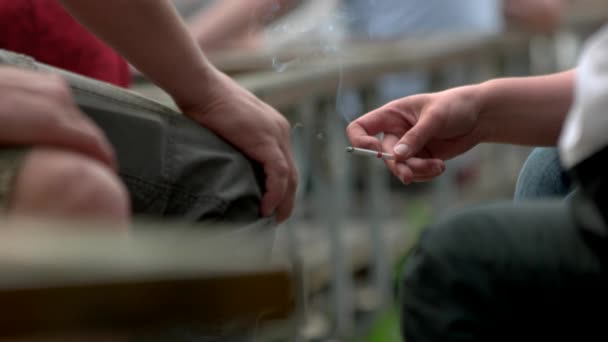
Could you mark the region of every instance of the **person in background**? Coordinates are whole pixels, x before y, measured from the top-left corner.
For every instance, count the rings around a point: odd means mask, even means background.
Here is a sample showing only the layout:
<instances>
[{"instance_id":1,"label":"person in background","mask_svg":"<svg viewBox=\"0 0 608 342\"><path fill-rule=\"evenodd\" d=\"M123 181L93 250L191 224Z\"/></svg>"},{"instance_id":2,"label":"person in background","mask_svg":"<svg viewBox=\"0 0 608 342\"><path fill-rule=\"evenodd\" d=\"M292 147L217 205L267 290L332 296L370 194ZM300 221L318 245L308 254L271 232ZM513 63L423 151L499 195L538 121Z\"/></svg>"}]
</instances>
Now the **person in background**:
<instances>
[{"instance_id":1,"label":"person in background","mask_svg":"<svg viewBox=\"0 0 608 342\"><path fill-rule=\"evenodd\" d=\"M557 149L549 147L537 147L530 154L521 170L517 180L514 196L515 201L533 200L547 198L558 198L566 196L572 189L573 185L569 175L562 169ZM520 0L510 0L505 3L504 11L507 19L515 27L538 33L552 33L558 28L568 8L574 1L570 0L546 0L531 2Z\"/></svg>"},{"instance_id":2,"label":"person in background","mask_svg":"<svg viewBox=\"0 0 608 342\"><path fill-rule=\"evenodd\" d=\"M1 137L3 150L0 154L0 206L8 216L38 216L57 219L61 218L102 220L126 226L130 219L130 203L124 186L116 175L117 165L113 149L103 132L75 106L68 84L58 76L40 74L5 66L0 69L1 78L0 103ZM0 48L36 57L39 61L124 87L130 84L130 76L124 59L79 25L63 8L59 2L52 0L32 1L0 1L0 21L4 23L0 38ZM23 145L32 146L31 150L22 149ZM79 180L78 186L74 186L74 178Z\"/></svg>"},{"instance_id":3,"label":"person in background","mask_svg":"<svg viewBox=\"0 0 608 342\"><path fill-rule=\"evenodd\" d=\"M452 27L454 22L477 22L478 27L486 27L501 28L503 21L507 26L534 33L550 33L557 29L567 8L568 0L514 0L492 1L466 1L462 11L455 7L451 9L452 4L433 1L429 3L417 1L396 2L391 0L374 1L366 0L338 0L329 2L341 3L340 7L331 6L319 10L336 11L335 17L347 17L349 32L371 38L382 38L389 32L406 35L422 31L428 34L440 30L442 26ZM264 48L264 30L275 21L308 3L316 0L256 0L245 2L237 0L174 0L181 12L187 19L189 28L204 51L218 50L234 48ZM386 28L381 29L369 25L381 25ZM383 25L380 17L390 22ZM416 10L409 9L408 6L415 6ZM316 13L317 17L327 13ZM270 34L266 40L274 38ZM464 13L466 8L468 16Z\"/></svg>"},{"instance_id":4,"label":"person in background","mask_svg":"<svg viewBox=\"0 0 608 342\"><path fill-rule=\"evenodd\" d=\"M605 166L607 141L605 111L608 92L608 72L604 66L608 60L608 26L588 42L577 69L546 76L498 79L430 94L421 94L397 100L367 114L350 124L347 133L353 145L395 153L398 161L387 161L388 168L404 183L429 181L444 171L444 161L463 153L480 143L505 143L536 146L559 146L559 153L564 165L582 189L567 200L549 200L515 204L490 205L457 212L444 218L425 231L405 266L401 307L403 331L406 341L481 341L606 339L602 316L596 313L608 304L605 288L608 283L606 241L608 235ZM381 141L375 137L380 131L385 133Z\"/></svg>"},{"instance_id":5,"label":"person in background","mask_svg":"<svg viewBox=\"0 0 608 342\"><path fill-rule=\"evenodd\" d=\"M560 27L569 4L573 0L536 0L532 1L524 0L504 0L503 7L503 13L508 26L532 33L551 33Z\"/></svg>"},{"instance_id":6,"label":"person in background","mask_svg":"<svg viewBox=\"0 0 608 342\"><path fill-rule=\"evenodd\" d=\"M289 13L303 1L299 0L255 0L247 1L219 0L210 4L188 16L187 21L190 32L204 51L235 48L258 48L262 42L260 32L273 21Z\"/></svg>"},{"instance_id":7,"label":"person in background","mask_svg":"<svg viewBox=\"0 0 608 342\"><path fill-rule=\"evenodd\" d=\"M120 169L122 181L126 182L135 212L162 216L174 211L196 221L212 217L220 217L235 203L243 203L241 190L227 186L239 182L218 179L218 184L207 183L216 179L211 177L204 182L189 174L198 168L201 175L222 168L236 168L233 155L222 164L203 162L210 159L206 151L217 147L218 135L262 167L265 175L263 182L264 193L259 200L247 193L247 201L257 201L258 208L246 220L254 220L259 215L276 218L278 222L285 221L292 211L297 178L289 142L290 128L285 118L210 65L186 29L169 0L157 1L143 1L43 0L29 1L0 1L0 16L4 17L7 29L0 33L0 47L27 54L47 63L126 87L129 82L128 68L123 56L171 95L186 117L160 123L163 117L147 120L125 108L111 111L97 107L86 113L101 112L94 125L76 111L68 86L56 76L25 76L11 70L14 77L34 84L26 86L6 81L5 94L20 93L32 86L31 95L41 94L41 101L59 102L64 106L51 115L49 121L34 121L45 116L37 112L41 106L29 106L3 94L6 113L25 113L38 125L49 126L48 134L53 134L52 125L83 126L82 140L53 138L12 139L7 134L1 160L5 158L6 178L29 184L28 179L45 180L45 169L27 166L45 163L73 166L78 172L78 160L87 159L96 165L90 177L78 178L93 184L95 189L117 181L116 170ZM163 151L131 151L134 143L119 139L127 126L131 129L130 137L144 139L153 136L154 142L172 149L174 155L168 156ZM41 156L27 148L16 150L7 146L31 144L41 147L52 146L65 152ZM46 196L60 202L65 198L65 183L49 183ZM115 53L88 32L61 9L61 5L99 37L117 50L119 54ZM148 161L159 167L170 163L172 171L150 168L138 162L143 155L150 155ZM120 186L106 186L115 198L124 198L124 189ZM233 176L240 173L246 178L248 168L219 173ZM197 122L203 130L182 130L193 122ZM127 201L114 201L123 205L116 213L124 214ZM36 182L15 191L16 196L24 189L36 188ZM36 202L35 208L53 204L46 200ZM112 138L110 147L98 125ZM115 151L119 154L122 164L116 167ZM80 208L76 206L65 212L67 216ZM9 213L14 198L8 198ZM26 126L16 125L16 132ZM35 82L36 77L47 81ZM179 200L184 196L193 200ZM62 111L67 118L59 117Z\"/></svg>"},{"instance_id":8,"label":"person in background","mask_svg":"<svg viewBox=\"0 0 608 342\"><path fill-rule=\"evenodd\" d=\"M333 9L333 22L319 19L316 25L289 28L293 31L300 29L303 33L292 38L301 45L315 47L319 44L310 41L316 37L313 31L322 31L318 36L325 39L336 31L345 31L344 40L386 40L435 36L443 34L488 34L499 33L507 27L514 27L536 33L552 32L558 28L565 8L565 0L473 0L459 1L433 0L429 1L411 0L404 1L390 0L375 1L365 0L336 0ZM189 29L205 51L239 48L260 48L269 47L280 50L282 46L275 44L273 40L282 41L281 30L266 29L272 22L289 13L301 9L304 5L316 1L274 0L258 0L247 2L236 0L222 0L213 2L189 16ZM406 95L429 91L428 77L422 72L408 72L381 77L377 86L381 102L387 102ZM342 95L349 98L338 102L352 106L339 109L350 119L359 114L361 105L352 91L346 90ZM455 85L463 83L462 76L471 72L458 66L453 66L445 71L450 84ZM192 3L198 0L175 0ZM329 41L325 44L337 44Z\"/></svg>"},{"instance_id":9,"label":"person in background","mask_svg":"<svg viewBox=\"0 0 608 342\"><path fill-rule=\"evenodd\" d=\"M4 23L2 32L0 32L0 48L31 56L40 62L123 87L128 87L131 80L127 62L117 53L110 48L94 35L83 28L62 6L58 0L35 0L13 1L1 0L0 5L0 21Z\"/></svg>"},{"instance_id":10,"label":"person in background","mask_svg":"<svg viewBox=\"0 0 608 342\"><path fill-rule=\"evenodd\" d=\"M100 221L127 228L130 218L130 205L126 189L116 175L117 165L113 149L102 131L75 106L68 84L58 76L43 74L0 65L0 139L2 147L0 154L0 206L4 214L14 217L34 216L55 219L71 219ZM26 152L23 145L32 146Z\"/></svg>"}]
</instances>

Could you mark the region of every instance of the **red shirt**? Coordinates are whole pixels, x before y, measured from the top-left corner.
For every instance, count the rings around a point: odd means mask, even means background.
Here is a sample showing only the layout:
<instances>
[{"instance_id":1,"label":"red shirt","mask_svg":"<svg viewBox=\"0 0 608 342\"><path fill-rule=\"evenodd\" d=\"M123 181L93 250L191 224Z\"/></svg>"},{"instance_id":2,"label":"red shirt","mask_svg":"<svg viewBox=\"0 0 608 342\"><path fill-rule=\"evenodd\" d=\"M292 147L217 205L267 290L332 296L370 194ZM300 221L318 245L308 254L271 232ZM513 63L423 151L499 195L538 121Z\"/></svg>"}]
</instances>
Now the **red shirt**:
<instances>
[{"instance_id":1,"label":"red shirt","mask_svg":"<svg viewBox=\"0 0 608 342\"><path fill-rule=\"evenodd\" d=\"M84 28L64 10L57 0L0 0L0 48L28 55L43 63L65 69L80 74L125 87L130 84L131 78L128 66L125 60Z\"/></svg>"}]
</instances>

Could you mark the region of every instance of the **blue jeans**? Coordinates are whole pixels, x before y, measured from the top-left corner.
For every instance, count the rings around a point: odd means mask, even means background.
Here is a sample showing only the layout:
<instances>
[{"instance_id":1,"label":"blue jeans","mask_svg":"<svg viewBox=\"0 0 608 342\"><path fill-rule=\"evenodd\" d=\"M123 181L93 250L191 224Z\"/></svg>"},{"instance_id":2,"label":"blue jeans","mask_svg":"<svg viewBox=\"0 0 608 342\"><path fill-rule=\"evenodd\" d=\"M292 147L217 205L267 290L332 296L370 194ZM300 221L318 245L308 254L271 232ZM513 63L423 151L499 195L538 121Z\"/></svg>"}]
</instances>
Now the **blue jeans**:
<instances>
[{"instance_id":1,"label":"blue jeans","mask_svg":"<svg viewBox=\"0 0 608 342\"><path fill-rule=\"evenodd\" d=\"M572 182L568 174L562 169L557 148L535 148L527 159L520 172L517 182L514 197L515 201L546 198L566 197L572 189Z\"/></svg>"}]
</instances>

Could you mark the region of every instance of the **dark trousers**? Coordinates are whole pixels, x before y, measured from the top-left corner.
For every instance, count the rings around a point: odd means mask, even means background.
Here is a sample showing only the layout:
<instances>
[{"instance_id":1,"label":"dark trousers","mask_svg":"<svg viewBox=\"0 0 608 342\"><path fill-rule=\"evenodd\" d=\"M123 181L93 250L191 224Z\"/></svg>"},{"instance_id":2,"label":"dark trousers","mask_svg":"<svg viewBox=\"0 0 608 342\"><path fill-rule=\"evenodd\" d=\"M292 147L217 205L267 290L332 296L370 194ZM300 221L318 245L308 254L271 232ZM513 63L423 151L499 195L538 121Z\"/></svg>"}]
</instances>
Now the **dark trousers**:
<instances>
[{"instance_id":1,"label":"dark trousers","mask_svg":"<svg viewBox=\"0 0 608 342\"><path fill-rule=\"evenodd\" d=\"M402 326L404 338L409 342L432 341L499 341L608 340L608 331L605 327L608 292L607 262L608 242L599 234L585 228L585 221L591 219L578 203L577 195L565 201L495 205L459 212L447 217L428 229L406 263L401 292Z\"/></svg>"}]
</instances>

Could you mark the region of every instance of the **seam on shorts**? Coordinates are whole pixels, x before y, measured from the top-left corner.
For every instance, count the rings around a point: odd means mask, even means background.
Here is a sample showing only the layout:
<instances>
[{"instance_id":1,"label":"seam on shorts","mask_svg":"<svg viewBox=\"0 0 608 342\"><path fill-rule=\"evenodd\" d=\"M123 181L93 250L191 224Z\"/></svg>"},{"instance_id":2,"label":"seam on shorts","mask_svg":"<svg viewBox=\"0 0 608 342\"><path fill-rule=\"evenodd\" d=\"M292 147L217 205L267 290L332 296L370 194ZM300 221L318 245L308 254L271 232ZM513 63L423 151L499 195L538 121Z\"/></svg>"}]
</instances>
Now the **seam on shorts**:
<instances>
[{"instance_id":1,"label":"seam on shorts","mask_svg":"<svg viewBox=\"0 0 608 342\"><path fill-rule=\"evenodd\" d=\"M0 211L5 212L8 210L15 192L15 182L22 168L25 157L29 152L29 148L16 148L3 149L4 153L14 153L13 163L10 164L8 169L0 172L7 177L0 177L1 184L0 185L2 193L0 197Z\"/></svg>"},{"instance_id":2,"label":"seam on shorts","mask_svg":"<svg viewBox=\"0 0 608 342\"><path fill-rule=\"evenodd\" d=\"M9 65L29 70L34 70L34 71L38 70L38 66L36 60L28 55L17 53L7 50L0 49L0 65Z\"/></svg>"},{"instance_id":3,"label":"seam on shorts","mask_svg":"<svg viewBox=\"0 0 608 342\"><path fill-rule=\"evenodd\" d=\"M166 133L166 141L165 148L163 156L162 165L162 171L166 175L168 179L177 179L175 174L175 169L174 165L177 165L176 154L177 156L177 143L176 134L177 128L176 117L168 117L167 119L168 127Z\"/></svg>"},{"instance_id":4,"label":"seam on shorts","mask_svg":"<svg viewBox=\"0 0 608 342\"><path fill-rule=\"evenodd\" d=\"M64 76L73 90L80 91L89 95L108 100L111 102L127 106L133 109L144 110L167 116L181 114L178 109L174 108L170 105L164 104L127 89L123 88L60 68L55 67L39 62L33 57L23 54L0 48L0 64L12 65L18 67L26 69L48 72ZM110 92L116 93L115 96L108 94Z\"/></svg>"},{"instance_id":5,"label":"seam on shorts","mask_svg":"<svg viewBox=\"0 0 608 342\"><path fill-rule=\"evenodd\" d=\"M174 115L183 115L178 112L170 110L171 112L162 110L157 108L150 108L157 103L154 103L149 107L139 104L134 103L127 100L121 100L114 97L110 95L103 94L103 92L97 92L77 85L73 83L70 84L74 90L79 91L92 96L123 106L129 107L136 110L143 111L149 111L169 118ZM125 96L129 96L126 89L119 89L125 92ZM146 98L141 98L140 101L152 101ZM105 84L102 86L110 86Z\"/></svg>"},{"instance_id":6,"label":"seam on shorts","mask_svg":"<svg viewBox=\"0 0 608 342\"><path fill-rule=\"evenodd\" d=\"M153 182L147 181L138 177L122 173L121 174L122 177L126 178L136 186L151 188L161 188L167 191L160 192L156 198L161 198L167 200L175 199L178 203L187 204L191 204L203 201L210 202L218 209L223 212L228 207L229 203L219 197L206 195L195 195L191 192L186 190L182 187L165 182Z\"/></svg>"}]
</instances>

